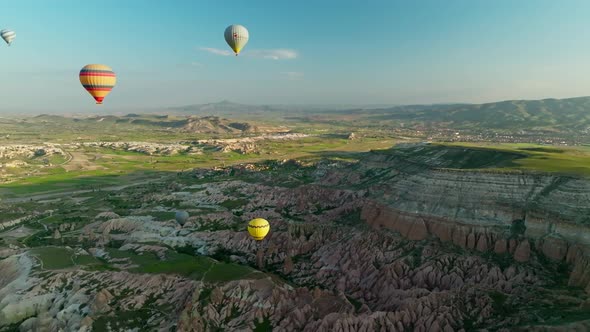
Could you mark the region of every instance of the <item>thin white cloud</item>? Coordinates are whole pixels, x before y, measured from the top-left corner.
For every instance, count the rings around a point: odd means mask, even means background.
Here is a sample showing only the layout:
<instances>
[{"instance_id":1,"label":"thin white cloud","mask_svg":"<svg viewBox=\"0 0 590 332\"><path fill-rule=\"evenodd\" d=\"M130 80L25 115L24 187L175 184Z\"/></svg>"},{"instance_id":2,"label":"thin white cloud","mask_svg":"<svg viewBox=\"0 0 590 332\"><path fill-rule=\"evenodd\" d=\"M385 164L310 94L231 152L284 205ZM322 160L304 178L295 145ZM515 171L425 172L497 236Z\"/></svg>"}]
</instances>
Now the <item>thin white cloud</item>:
<instances>
[{"instance_id":1,"label":"thin white cloud","mask_svg":"<svg viewBox=\"0 0 590 332\"><path fill-rule=\"evenodd\" d=\"M229 56L233 53L227 50L223 50L215 48L206 47L202 47L199 49L213 54L224 56Z\"/></svg>"},{"instance_id":2,"label":"thin white cloud","mask_svg":"<svg viewBox=\"0 0 590 332\"><path fill-rule=\"evenodd\" d=\"M245 56L246 55L257 58L276 60L290 59L294 59L298 57L297 51L289 49L271 49L269 50L253 50L245 52Z\"/></svg>"},{"instance_id":3,"label":"thin white cloud","mask_svg":"<svg viewBox=\"0 0 590 332\"><path fill-rule=\"evenodd\" d=\"M286 76L288 80L299 80L303 79L304 75L304 73L302 72L297 72L291 71L289 72L281 72L281 74Z\"/></svg>"},{"instance_id":4,"label":"thin white cloud","mask_svg":"<svg viewBox=\"0 0 590 332\"><path fill-rule=\"evenodd\" d=\"M277 60L294 59L298 57L299 55L297 51L290 49L268 49L264 50L246 50L241 53L245 56L261 59ZM233 51L207 47L200 47L200 50L208 52L212 54L224 56L228 56L233 55Z\"/></svg>"}]
</instances>

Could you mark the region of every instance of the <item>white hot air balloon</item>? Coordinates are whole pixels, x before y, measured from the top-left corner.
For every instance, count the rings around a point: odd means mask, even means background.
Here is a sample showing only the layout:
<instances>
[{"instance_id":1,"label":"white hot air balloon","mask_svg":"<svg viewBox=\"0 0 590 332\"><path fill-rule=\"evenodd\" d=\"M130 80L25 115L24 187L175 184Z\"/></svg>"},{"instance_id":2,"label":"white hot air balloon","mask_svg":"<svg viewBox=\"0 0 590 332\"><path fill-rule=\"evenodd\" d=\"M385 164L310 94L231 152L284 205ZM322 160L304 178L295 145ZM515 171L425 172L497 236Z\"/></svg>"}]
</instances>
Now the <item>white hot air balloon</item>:
<instances>
[{"instance_id":1,"label":"white hot air balloon","mask_svg":"<svg viewBox=\"0 0 590 332\"><path fill-rule=\"evenodd\" d=\"M249 35L248 31L244 26L240 25L231 25L226 28L224 34L225 40L235 53L237 57L239 53L247 43L249 39Z\"/></svg>"},{"instance_id":2,"label":"white hot air balloon","mask_svg":"<svg viewBox=\"0 0 590 332\"><path fill-rule=\"evenodd\" d=\"M12 42L15 38L16 37L16 33L14 31L6 29L4 29L0 31L0 35L9 46L10 46Z\"/></svg>"},{"instance_id":3,"label":"white hot air balloon","mask_svg":"<svg viewBox=\"0 0 590 332\"><path fill-rule=\"evenodd\" d=\"M184 225L189 217L189 214L185 211L177 211L175 214L175 218L176 220L181 226Z\"/></svg>"}]
</instances>

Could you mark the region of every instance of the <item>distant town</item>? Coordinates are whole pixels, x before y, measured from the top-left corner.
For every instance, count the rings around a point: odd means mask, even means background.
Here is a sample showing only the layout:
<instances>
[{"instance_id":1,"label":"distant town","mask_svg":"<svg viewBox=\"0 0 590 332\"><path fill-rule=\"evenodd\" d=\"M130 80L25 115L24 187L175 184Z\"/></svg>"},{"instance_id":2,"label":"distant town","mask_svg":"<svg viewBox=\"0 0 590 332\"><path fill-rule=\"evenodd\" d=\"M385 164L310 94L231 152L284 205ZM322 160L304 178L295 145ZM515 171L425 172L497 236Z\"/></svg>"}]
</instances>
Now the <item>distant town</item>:
<instances>
[{"instance_id":1,"label":"distant town","mask_svg":"<svg viewBox=\"0 0 590 332\"><path fill-rule=\"evenodd\" d=\"M503 143L526 143L546 145L575 146L590 144L590 136L588 132L574 133L570 132L566 133L562 132L558 133L543 131L521 130L515 132L481 129L473 130L465 129L443 128L417 128L411 129L401 128L393 129L392 134L403 137L419 138L431 142L480 142Z\"/></svg>"}]
</instances>

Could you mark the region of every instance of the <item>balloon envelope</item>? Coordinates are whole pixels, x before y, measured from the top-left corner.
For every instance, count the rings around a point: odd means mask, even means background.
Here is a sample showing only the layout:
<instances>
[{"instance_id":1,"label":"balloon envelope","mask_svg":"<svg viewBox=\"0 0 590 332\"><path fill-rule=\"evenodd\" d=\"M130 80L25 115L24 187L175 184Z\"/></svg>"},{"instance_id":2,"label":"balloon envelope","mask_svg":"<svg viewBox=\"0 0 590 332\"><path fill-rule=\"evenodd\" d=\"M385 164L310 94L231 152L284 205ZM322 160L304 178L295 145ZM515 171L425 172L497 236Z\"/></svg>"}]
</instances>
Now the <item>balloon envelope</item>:
<instances>
[{"instance_id":1,"label":"balloon envelope","mask_svg":"<svg viewBox=\"0 0 590 332\"><path fill-rule=\"evenodd\" d=\"M188 218L189 218L189 214L185 211L177 211L175 215L175 218L177 222L181 225L184 225Z\"/></svg>"},{"instance_id":2,"label":"balloon envelope","mask_svg":"<svg viewBox=\"0 0 590 332\"><path fill-rule=\"evenodd\" d=\"M267 220L260 218L256 218L252 220L251 220L248 225L248 231L251 237L256 240L259 241L263 240L268 233L269 233L270 227L269 223Z\"/></svg>"},{"instance_id":3,"label":"balloon envelope","mask_svg":"<svg viewBox=\"0 0 590 332\"><path fill-rule=\"evenodd\" d=\"M2 37L6 43L10 46L12 42L15 38L16 37L16 33L14 31L6 29L4 29L0 31L0 37Z\"/></svg>"},{"instance_id":4,"label":"balloon envelope","mask_svg":"<svg viewBox=\"0 0 590 332\"><path fill-rule=\"evenodd\" d=\"M82 68L79 74L80 81L83 86L96 101L97 104L102 104L103 100L111 91L116 84L116 76L110 67L100 64L89 64Z\"/></svg>"},{"instance_id":5,"label":"balloon envelope","mask_svg":"<svg viewBox=\"0 0 590 332\"><path fill-rule=\"evenodd\" d=\"M231 25L226 28L224 34L225 40L235 53L236 57L247 43L249 39L249 35L248 31L244 26L240 25Z\"/></svg>"}]
</instances>

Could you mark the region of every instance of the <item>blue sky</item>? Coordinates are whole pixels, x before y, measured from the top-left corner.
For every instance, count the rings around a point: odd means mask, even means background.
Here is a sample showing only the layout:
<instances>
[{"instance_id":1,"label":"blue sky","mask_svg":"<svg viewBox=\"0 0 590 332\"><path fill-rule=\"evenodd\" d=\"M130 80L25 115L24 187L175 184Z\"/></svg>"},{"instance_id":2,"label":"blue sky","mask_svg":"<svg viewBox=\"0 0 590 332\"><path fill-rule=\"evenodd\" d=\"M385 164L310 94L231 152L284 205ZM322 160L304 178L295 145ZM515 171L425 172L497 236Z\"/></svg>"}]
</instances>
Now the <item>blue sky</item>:
<instances>
[{"instance_id":1,"label":"blue sky","mask_svg":"<svg viewBox=\"0 0 590 332\"><path fill-rule=\"evenodd\" d=\"M118 82L102 107L110 108L171 106L227 100L245 103L354 104L470 102L590 95L590 1L498 0L493 1L447 0L398 1L394 0L241 1L119 0L110 1L20 0L3 5L0 27L14 29L18 35L12 46L0 45L0 111L57 109L72 110L96 110L92 99L78 82L78 70L88 63L102 63L111 66L118 76ZM222 33L229 24L243 24L250 31L250 41L238 58L230 54Z\"/></svg>"}]
</instances>

